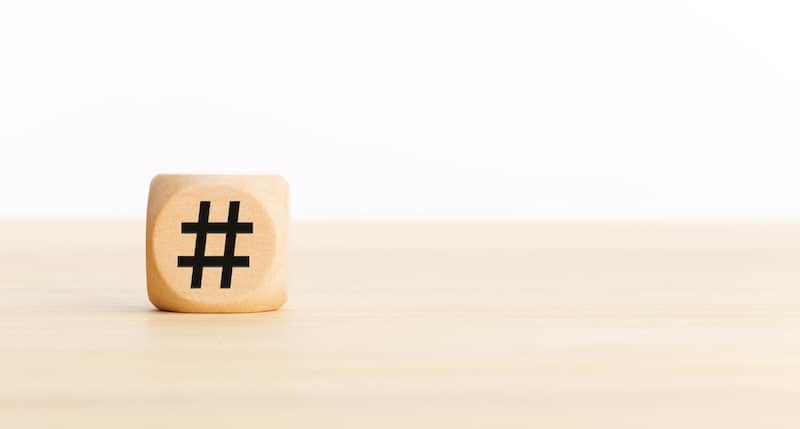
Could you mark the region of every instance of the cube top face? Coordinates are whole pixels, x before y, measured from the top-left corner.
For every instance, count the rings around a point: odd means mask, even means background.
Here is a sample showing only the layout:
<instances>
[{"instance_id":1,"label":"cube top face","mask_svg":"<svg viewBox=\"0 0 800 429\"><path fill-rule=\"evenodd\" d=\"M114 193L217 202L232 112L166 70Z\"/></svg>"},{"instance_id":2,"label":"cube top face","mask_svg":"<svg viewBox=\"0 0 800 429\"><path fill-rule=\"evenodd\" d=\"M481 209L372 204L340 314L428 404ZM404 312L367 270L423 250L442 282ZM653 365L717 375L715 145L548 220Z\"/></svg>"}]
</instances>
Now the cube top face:
<instances>
[{"instance_id":1,"label":"cube top face","mask_svg":"<svg viewBox=\"0 0 800 429\"><path fill-rule=\"evenodd\" d=\"M160 309L185 312L237 312L264 311L278 308L286 299L286 245L288 217L286 182L278 176L213 176L161 175L152 180L148 205L147 228L147 263L148 295L152 303Z\"/></svg>"}]
</instances>

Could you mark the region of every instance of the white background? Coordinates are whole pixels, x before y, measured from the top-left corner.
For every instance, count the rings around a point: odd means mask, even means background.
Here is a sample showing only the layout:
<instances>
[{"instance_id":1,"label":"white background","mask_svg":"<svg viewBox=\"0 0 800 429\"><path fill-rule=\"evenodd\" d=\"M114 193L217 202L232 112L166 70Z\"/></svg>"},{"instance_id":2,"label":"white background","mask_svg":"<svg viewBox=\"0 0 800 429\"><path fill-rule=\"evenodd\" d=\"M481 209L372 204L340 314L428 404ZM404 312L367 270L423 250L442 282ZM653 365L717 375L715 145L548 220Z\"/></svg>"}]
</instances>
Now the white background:
<instances>
[{"instance_id":1,"label":"white background","mask_svg":"<svg viewBox=\"0 0 800 429\"><path fill-rule=\"evenodd\" d=\"M149 179L158 172L282 173L292 185L294 218L301 220L378 220L697 219L790 218L800 216L800 49L800 3L793 1L434 1L218 1L0 1L0 218L143 218Z\"/></svg>"}]
</instances>

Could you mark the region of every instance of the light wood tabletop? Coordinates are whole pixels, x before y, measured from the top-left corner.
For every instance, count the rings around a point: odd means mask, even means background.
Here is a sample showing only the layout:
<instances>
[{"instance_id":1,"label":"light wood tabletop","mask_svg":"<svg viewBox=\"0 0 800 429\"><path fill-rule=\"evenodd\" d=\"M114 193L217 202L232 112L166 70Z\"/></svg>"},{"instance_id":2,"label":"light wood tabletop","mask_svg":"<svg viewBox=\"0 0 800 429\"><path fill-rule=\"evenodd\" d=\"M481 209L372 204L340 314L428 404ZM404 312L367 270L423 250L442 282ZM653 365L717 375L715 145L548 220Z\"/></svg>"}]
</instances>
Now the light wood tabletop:
<instances>
[{"instance_id":1,"label":"light wood tabletop","mask_svg":"<svg viewBox=\"0 0 800 429\"><path fill-rule=\"evenodd\" d=\"M72 223L7 223L0 225L0 363L0 427L139 427L320 427L367 428L404 427L545 427L674 428L679 427L798 428L800 419L800 225L294 225L291 232L289 302L280 311L254 314L180 314L155 311L145 297L144 225L132 223L78 222Z\"/></svg>"}]
</instances>

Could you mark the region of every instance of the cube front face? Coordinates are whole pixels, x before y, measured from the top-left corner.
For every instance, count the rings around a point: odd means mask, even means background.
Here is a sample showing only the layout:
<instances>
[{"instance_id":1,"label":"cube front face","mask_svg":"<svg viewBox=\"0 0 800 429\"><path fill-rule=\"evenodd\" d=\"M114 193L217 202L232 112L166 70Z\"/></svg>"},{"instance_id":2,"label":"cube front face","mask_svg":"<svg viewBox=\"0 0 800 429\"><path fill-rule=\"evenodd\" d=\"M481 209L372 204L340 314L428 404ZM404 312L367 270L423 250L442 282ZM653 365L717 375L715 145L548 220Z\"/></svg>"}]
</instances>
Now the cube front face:
<instances>
[{"instance_id":1,"label":"cube front face","mask_svg":"<svg viewBox=\"0 0 800 429\"><path fill-rule=\"evenodd\" d=\"M146 241L148 299L159 309L182 312L249 312L275 310L286 301L286 274L288 211L288 186L280 176L236 176L158 175L151 183L148 205Z\"/></svg>"}]
</instances>

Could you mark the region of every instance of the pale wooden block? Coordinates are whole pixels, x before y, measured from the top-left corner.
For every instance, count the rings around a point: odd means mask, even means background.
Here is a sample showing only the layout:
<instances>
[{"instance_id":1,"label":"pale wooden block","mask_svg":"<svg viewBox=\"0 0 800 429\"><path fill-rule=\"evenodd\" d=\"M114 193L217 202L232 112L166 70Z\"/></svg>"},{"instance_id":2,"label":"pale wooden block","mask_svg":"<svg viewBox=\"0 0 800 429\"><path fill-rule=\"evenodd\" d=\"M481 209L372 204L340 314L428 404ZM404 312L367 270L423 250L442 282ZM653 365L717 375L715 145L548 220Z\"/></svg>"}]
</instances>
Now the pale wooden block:
<instances>
[{"instance_id":1,"label":"pale wooden block","mask_svg":"<svg viewBox=\"0 0 800 429\"><path fill-rule=\"evenodd\" d=\"M147 287L150 302L161 310L184 312L254 312L278 309L286 301L288 210L288 185L281 176L261 175L158 175L151 181L147 214L146 247Z\"/></svg>"}]
</instances>

